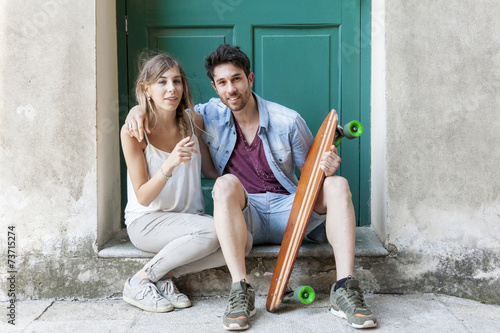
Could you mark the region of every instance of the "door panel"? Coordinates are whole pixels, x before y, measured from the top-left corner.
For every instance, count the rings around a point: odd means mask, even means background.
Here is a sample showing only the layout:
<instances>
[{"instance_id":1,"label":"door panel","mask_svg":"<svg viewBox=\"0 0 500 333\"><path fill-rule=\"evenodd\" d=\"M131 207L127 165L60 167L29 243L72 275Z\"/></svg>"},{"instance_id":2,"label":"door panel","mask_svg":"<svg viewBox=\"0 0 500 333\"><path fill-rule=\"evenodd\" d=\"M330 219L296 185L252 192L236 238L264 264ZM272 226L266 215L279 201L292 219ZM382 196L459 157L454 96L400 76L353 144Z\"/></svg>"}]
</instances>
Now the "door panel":
<instances>
[{"instance_id":1,"label":"door panel","mask_svg":"<svg viewBox=\"0 0 500 333\"><path fill-rule=\"evenodd\" d=\"M174 1L170 0L127 0L128 30L128 48L129 106L135 105L134 80L137 74L137 56L146 49L159 50L172 54L182 63L191 84L195 103L207 102L209 98L216 96L204 69L204 58L223 42L238 46L249 56L256 78L253 90L263 98L282 104L297 111L303 116L314 135L331 108L337 109L342 124L353 119L363 120L365 127L369 127L369 116L361 114L361 69L360 34L361 0L314 0L310 1L288 0L217 0L213 1L199 0ZM369 224L368 203L360 204L360 197L367 198L369 176L359 172L369 172L369 168L360 168L360 160L369 161L369 139L361 140L343 140L339 150L342 161L340 174L349 180L359 225Z\"/></svg>"},{"instance_id":2,"label":"door panel","mask_svg":"<svg viewBox=\"0 0 500 333\"><path fill-rule=\"evenodd\" d=\"M340 93L339 88L338 48L338 27L288 27L284 28L274 27L260 27L255 29L254 36L254 55L254 70L256 77L254 89L257 94L264 98L284 105L298 111L306 121L313 134L317 132L324 118L332 108L339 110ZM309 66L310 61L314 61L314 66Z\"/></svg>"}]
</instances>

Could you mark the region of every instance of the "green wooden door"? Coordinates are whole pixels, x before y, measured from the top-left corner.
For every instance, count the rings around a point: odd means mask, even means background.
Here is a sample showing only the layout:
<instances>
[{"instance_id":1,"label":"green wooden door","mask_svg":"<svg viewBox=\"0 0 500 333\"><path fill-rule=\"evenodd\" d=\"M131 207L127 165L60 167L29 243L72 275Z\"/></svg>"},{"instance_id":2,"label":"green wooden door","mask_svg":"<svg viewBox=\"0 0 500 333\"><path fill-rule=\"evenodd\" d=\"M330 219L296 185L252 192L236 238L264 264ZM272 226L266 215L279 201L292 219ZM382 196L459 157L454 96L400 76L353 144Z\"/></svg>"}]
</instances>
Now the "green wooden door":
<instances>
[{"instance_id":1,"label":"green wooden door","mask_svg":"<svg viewBox=\"0 0 500 333\"><path fill-rule=\"evenodd\" d=\"M349 180L359 225L369 224L369 184L369 111L362 112L363 99L361 82L362 58L361 38L362 0L320 0L308 1L278 0L186 0L182 1L158 0L127 0L126 9L128 20L128 106L135 105L134 90L134 81L137 74L137 56L146 49L159 50L169 53L180 60L189 77L195 103L207 102L209 98L216 96L204 69L204 58L223 43L239 45L250 58L255 76L254 91L262 97L279 103L296 110L304 117L314 135L332 107L338 111L341 124L354 119L362 121L368 130L360 140L343 140L340 150L342 165L339 173Z\"/></svg>"}]
</instances>

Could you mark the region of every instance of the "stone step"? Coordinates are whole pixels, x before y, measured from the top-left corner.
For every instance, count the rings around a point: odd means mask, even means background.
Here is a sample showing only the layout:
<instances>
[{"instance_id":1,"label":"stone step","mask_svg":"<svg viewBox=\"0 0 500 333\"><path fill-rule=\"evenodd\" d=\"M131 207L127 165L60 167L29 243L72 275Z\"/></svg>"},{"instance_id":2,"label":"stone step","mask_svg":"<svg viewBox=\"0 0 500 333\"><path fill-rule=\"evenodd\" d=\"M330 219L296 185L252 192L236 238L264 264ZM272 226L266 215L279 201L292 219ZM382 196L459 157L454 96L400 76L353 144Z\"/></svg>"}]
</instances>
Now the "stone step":
<instances>
[{"instance_id":1,"label":"stone step","mask_svg":"<svg viewBox=\"0 0 500 333\"><path fill-rule=\"evenodd\" d=\"M327 293L331 285L336 279L335 265L332 247L328 244L317 244L304 241L299 251L289 284L292 288L301 285L311 285L317 292ZM355 264L355 274L362 282L362 286L368 286L373 278L369 271L372 265L384 260L388 253L370 227L358 227L356 231ZM179 278L176 283L181 290L189 295L202 296L227 295L231 283L231 278L226 266L193 274ZM254 247L246 259L247 273L256 292L260 294L267 293L276 262L279 250L279 245L262 245ZM123 261L123 265L131 265L129 275L136 271L150 259L155 254L137 249L130 241L124 228L98 252L99 258ZM117 284L115 293L120 293L122 285ZM123 276L120 281L125 281L128 276Z\"/></svg>"}]
</instances>

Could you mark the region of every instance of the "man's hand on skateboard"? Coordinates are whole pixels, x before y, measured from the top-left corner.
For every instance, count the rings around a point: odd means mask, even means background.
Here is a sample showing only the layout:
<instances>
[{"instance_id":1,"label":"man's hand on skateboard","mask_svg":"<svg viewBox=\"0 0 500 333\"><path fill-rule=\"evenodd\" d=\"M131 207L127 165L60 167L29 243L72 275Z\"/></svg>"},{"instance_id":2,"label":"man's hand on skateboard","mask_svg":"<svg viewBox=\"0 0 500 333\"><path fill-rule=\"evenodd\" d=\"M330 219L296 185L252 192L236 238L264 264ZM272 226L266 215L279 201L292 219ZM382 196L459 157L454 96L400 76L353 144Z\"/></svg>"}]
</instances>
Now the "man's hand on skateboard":
<instances>
[{"instance_id":1,"label":"man's hand on skateboard","mask_svg":"<svg viewBox=\"0 0 500 333\"><path fill-rule=\"evenodd\" d=\"M334 144L333 146L332 144L329 151L325 152L322 156L320 163L320 167L323 172L324 172L326 178L327 177L332 176L337 170L338 169L340 165L341 159L337 154L337 149Z\"/></svg>"}]
</instances>

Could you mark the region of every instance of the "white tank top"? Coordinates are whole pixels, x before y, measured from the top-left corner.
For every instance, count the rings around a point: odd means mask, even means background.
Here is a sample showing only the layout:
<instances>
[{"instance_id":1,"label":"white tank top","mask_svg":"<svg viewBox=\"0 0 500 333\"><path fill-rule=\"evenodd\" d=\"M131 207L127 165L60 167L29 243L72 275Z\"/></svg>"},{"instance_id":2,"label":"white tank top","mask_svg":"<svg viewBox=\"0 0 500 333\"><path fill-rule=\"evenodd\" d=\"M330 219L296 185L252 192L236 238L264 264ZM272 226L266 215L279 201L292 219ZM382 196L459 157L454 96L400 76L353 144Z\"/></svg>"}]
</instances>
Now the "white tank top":
<instances>
[{"instance_id":1,"label":"white tank top","mask_svg":"<svg viewBox=\"0 0 500 333\"><path fill-rule=\"evenodd\" d=\"M146 207L139 204L135 192L133 188L128 170L127 171L127 187L128 201L125 211L125 223L128 225L138 218L148 213L160 211L169 212L181 212L186 213L199 214L204 212L204 204L201 186L201 154L192 154L192 159L177 166L172 173L172 177L167 182L165 186L157 197L153 201L150 205ZM171 154L161 150L150 144L145 133L145 136L147 145L144 153L147 164L149 179L158 171L164 162ZM200 151L198 138L195 133L192 121L188 113L193 135L192 139L195 143L195 148Z\"/></svg>"}]
</instances>

